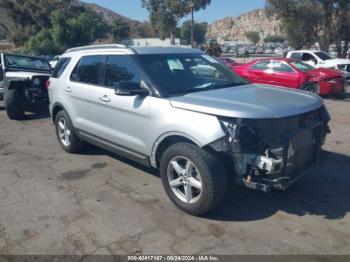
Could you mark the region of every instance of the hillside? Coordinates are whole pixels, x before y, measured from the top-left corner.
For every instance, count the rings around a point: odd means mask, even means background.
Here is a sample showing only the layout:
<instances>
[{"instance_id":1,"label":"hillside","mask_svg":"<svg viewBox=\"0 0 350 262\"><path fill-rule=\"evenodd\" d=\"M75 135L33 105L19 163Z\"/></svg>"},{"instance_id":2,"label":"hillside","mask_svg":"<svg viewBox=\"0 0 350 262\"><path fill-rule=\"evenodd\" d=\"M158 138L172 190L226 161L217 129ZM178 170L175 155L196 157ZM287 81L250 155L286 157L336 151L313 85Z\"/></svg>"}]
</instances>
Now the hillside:
<instances>
[{"instance_id":1,"label":"hillside","mask_svg":"<svg viewBox=\"0 0 350 262\"><path fill-rule=\"evenodd\" d=\"M12 24L10 20L8 18L5 13L5 10L2 8L0 8L0 40L4 39L6 30L4 30L3 26L4 26L9 29L10 27L11 29Z\"/></svg>"},{"instance_id":2,"label":"hillside","mask_svg":"<svg viewBox=\"0 0 350 262\"><path fill-rule=\"evenodd\" d=\"M109 9L99 6L100 5L86 3L82 1L79 1L78 4L80 4L92 9L93 10L97 13L101 15L108 24L112 24L113 20L120 19L129 24L129 26L134 29L130 31L132 32L131 33L132 37L139 37L138 32L143 31L141 30L144 26L144 24L138 21L130 19L119 14ZM8 28L9 29L13 26L11 22L6 15L6 13L4 9L0 8L0 40L2 39L3 31L4 31L2 27L1 28L1 24Z\"/></svg>"},{"instance_id":3,"label":"hillside","mask_svg":"<svg viewBox=\"0 0 350 262\"><path fill-rule=\"evenodd\" d=\"M108 24L112 23L115 20L120 19L129 24L131 26L129 27L137 26L141 26L144 24L140 22L126 17L119 14L111 10L100 6L96 4L94 4L86 3L82 2L83 5L90 8L96 12L97 13L101 15Z\"/></svg>"},{"instance_id":4,"label":"hillside","mask_svg":"<svg viewBox=\"0 0 350 262\"><path fill-rule=\"evenodd\" d=\"M250 31L254 31L259 32L262 41L266 36L271 35L283 35L282 29L282 25L280 21L273 18L269 18L266 13L265 9L258 9L253 11L243 14L237 17L228 17L210 24L208 29L207 38L213 38L231 41L246 42L247 40L245 36L246 32Z\"/></svg>"}]
</instances>

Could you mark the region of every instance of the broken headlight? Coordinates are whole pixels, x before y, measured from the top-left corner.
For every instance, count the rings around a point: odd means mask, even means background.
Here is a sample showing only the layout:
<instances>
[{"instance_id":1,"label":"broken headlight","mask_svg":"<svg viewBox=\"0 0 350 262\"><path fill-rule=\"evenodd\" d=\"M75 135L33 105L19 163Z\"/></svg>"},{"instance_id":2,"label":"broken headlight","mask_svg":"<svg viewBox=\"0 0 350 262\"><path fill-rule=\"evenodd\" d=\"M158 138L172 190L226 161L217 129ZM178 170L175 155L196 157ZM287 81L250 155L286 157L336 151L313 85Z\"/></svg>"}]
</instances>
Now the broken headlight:
<instances>
[{"instance_id":1,"label":"broken headlight","mask_svg":"<svg viewBox=\"0 0 350 262\"><path fill-rule=\"evenodd\" d=\"M257 131L251 126L250 126L248 122L243 119L237 119L232 121L227 124L226 131L226 136L227 142L232 152L257 153L264 151L263 140Z\"/></svg>"}]
</instances>

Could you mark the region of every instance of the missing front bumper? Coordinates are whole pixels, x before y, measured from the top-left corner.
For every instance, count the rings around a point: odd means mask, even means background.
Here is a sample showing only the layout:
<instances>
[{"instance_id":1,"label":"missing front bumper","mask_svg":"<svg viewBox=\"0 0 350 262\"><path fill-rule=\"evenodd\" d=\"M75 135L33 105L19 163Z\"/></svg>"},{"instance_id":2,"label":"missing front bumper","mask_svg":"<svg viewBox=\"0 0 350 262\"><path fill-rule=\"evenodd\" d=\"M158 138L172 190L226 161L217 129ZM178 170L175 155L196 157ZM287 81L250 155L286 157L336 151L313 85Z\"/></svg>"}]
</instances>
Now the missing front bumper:
<instances>
[{"instance_id":1,"label":"missing front bumper","mask_svg":"<svg viewBox=\"0 0 350 262\"><path fill-rule=\"evenodd\" d=\"M311 128L300 130L288 139L288 141L284 147L274 150L267 150L264 155L234 153L232 157L234 162L238 182L249 188L266 192L268 192L272 189L284 191L312 168L317 161L321 149L322 139L321 125L316 125ZM279 157L276 157L271 151L278 153Z\"/></svg>"},{"instance_id":2,"label":"missing front bumper","mask_svg":"<svg viewBox=\"0 0 350 262\"><path fill-rule=\"evenodd\" d=\"M250 189L262 191L267 193L271 191L271 190L284 191L297 182L301 177L305 176L310 173L315 169L314 167L310 167L310 168L306 170L300 174L296 177L293 178L289 177L282 177L275 179L271 180L265 179L261 182L252 181L248 179L244 178L240 179L236 182L243 185Z\"/></svg>"}]
</instances>

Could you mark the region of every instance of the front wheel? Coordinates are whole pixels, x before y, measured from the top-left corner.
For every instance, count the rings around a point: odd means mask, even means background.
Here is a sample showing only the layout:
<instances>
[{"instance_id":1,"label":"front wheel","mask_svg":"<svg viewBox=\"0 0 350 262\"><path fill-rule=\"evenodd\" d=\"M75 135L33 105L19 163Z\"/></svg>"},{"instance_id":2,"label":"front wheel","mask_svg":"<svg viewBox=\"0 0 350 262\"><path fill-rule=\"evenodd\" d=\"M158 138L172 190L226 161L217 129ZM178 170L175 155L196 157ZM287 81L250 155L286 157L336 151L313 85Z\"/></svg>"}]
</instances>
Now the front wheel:
<instances>
[{"instance_id":1,"label":"front wheel","mask_svg":"<svg viewBox=\"0 0 350 262\"><path fill-rule=\"evenodd\" d=\"M319 94L319 85L316 83L307 83L303 85L301 89L305 91L307 91L315 94Z\"/></svg>"},{"instance_id":2,"label":"front wheel","mask_svg":"<svg viewBox=\"0 0 350 262\"><path fill-rule=\"evenodd\" d=\"M222 200L226 191L226 175L223 165L220 160L208 152L192 144L180 142L170 146L164 153L161 159L160 170L162 182L165 190L167 194L174 204L181 209L190 214L199 216L204 214L216 207Z\"/></svg>"}]
</instances>

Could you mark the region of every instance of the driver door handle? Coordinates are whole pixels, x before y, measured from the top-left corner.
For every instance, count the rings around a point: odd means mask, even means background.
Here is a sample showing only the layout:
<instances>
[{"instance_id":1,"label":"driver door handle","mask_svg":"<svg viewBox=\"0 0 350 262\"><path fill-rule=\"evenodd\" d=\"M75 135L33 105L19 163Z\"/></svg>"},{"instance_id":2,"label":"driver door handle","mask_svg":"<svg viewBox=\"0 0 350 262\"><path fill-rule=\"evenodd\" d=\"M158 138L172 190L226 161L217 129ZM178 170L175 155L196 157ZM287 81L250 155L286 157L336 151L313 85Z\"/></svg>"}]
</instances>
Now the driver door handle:
<instances>
[{"instance_id":1,"label":"driver door handle","mask_svg":"<svg viewBox=\"0 0 350 262\"><path fill-rule=\"evenodd\" d=\"M71 87L68 87L64 89L66 92L71 93L72 91Z\"/></svg>"},{"instance_id":2,"label":"driver door handle","mask_svg":"<svg viewBox=\"0 0 350 262\"><path fill-rule=\"evenodd\" d=\"M107 96L109 95L105 95L101 97L98 98L102 101L105 102L109 102L112 100Z\"/></svg>"}]
</instances>

